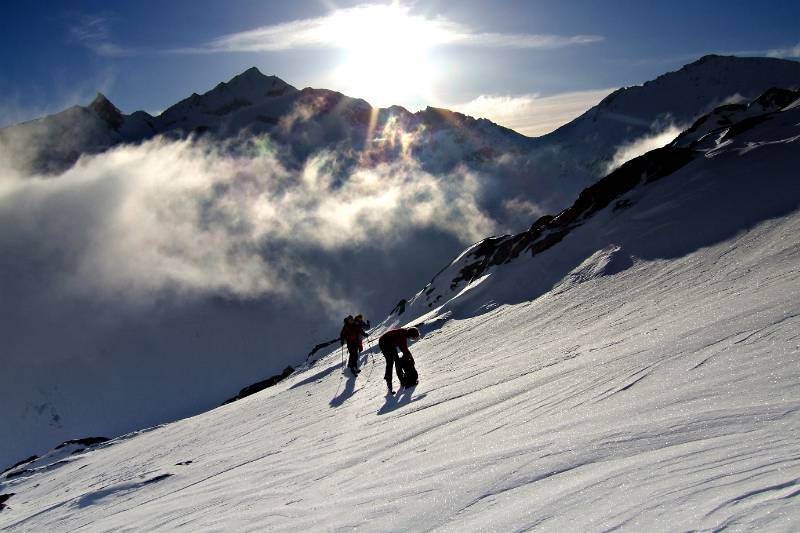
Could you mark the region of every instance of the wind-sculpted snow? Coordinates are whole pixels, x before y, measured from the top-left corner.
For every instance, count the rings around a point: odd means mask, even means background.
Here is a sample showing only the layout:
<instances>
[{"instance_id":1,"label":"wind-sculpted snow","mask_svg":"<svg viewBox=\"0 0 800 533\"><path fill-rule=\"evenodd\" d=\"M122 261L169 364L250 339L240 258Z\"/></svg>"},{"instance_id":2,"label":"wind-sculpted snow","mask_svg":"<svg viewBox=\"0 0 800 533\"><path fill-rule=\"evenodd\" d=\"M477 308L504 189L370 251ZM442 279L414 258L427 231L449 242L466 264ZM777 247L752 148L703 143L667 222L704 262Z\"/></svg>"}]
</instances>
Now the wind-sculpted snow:
<instances>
[{"instance_id":1,"label":"wind-sculpted snow","mask_svg":"<svg viewBox=\"0 0 800 533\"><path fill-rule=\"evenodd\" d=\"M687 164L675 173L626 193L627 207L605 206L547 251L490 269L447 305L424 318L423 339L411 345L421 377L419 386L387 398L382 380L383 362L373 343L361 357L362 374L356 379L341 374L338 349L267 390L198 416L113 440L63 459L57 467L0 481L0 493L13 495L0 515L0 527L7 531L136 530L171 531L223 530L504 531L652 531L723 530L794 531L800 527L800 412L798 347L800 326L800 192L796 140L748 148L750 140ZM752 136L792 138L798 115L781 114L749 131ZM404 316L415 317L412 302Z\"/></svg>"}]
</instances>

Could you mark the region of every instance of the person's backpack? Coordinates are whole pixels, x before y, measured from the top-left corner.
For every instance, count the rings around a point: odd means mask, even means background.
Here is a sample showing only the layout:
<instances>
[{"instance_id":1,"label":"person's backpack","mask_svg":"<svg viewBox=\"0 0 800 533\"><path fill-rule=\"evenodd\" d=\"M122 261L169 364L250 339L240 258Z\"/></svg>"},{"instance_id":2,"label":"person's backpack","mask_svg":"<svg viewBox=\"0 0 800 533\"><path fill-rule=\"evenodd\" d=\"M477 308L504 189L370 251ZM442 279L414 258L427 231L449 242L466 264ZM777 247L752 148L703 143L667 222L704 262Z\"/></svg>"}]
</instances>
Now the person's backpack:
<instances>
[{"instance_id":1,"label":"person's backpack","mask_svg":"<svg viewBox=\"0 0 800 533\"><path fill-rule=\"evenodd\" d=\"M418 384L418 373L416 370L413 358L404 355L404 356L398 358L395 363L398 370L398 375L400 378L400 384L404 387L409 387Z\"/></svg>"}]
</instances>

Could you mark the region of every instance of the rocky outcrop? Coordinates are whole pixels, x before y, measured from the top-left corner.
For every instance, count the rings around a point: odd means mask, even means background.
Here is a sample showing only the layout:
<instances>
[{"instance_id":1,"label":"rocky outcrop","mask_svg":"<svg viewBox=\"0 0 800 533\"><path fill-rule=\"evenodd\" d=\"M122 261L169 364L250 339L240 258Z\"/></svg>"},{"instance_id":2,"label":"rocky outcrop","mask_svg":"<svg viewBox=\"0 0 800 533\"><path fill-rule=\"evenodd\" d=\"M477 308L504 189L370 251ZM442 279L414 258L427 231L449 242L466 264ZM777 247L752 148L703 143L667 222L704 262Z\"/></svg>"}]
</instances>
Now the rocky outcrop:
<instances>
[{"instance_id":1,"label":"rocky outcrop","mask_svg":"<svg viewBox=\"0 0 800 533\"><path fill-rule=\"evenodd\" d=\"M281 374L272 376L262 381L250 385L240 390L239 394L225 401L222 405L228 404L266 389L275 385L296 371L292 366L287 366Z\"/></svg>"},{"instance_id":2,"label":"rocky outcrop","mask_svg":"<svg viewBox=\"0 0 800 533\"><path fill-rule=\"evenodd\" d=\"M626 163L610 174L593 185L583 190L574 204L555 216L542 216L525 232L511 236L491 237L479 242L470 254L476 260L465 265L451 283L452 290L461 282L470 282L482 276L489 267L509 262L524 252L536 255L550 248L590 217L640 184L653 182L674 172L691 161L695 154L691 149L668 146L647 153ZM624 208L626 204L622 203L614 208Z\"/></svg>"},{"instance_id":3,"label":"rocky outcrop","mask_svg":"<svg viewBox=\"0 0 800 533\"><path fill-rule=\"evenodd\" d=\"M329 346L341 340L337 337L337 338L317 344L312 349L309 353L307 357L307 361L315 354L320 350Z\"/></svg>"},{"instance_id":4,"label":"rocky outcrop","mask_svg":"<svg viewBox=\"0 0 800 533\"><path fill-rule=\"evenodd\" d=\"M19 466L32 462L38 459L40 457L37 455L34 455L22 460L7 468L0 472L0 475L15 469Z\"/></svg>"},{"instance_id":5,"label":"rocky outcrop","mask_svg":"<svg viewBox=\"0 0 800 533\"><path fill-rule=\"evenodd\" d=\"M0 511L4 510L7 506L6 501L11 498L15 493L8 493L6 494L0 494Z\"/></svg>"},{"instance_id":6,"label":"rocky outcrop","mask_svg":"<svg viewBox=\"0 0 800 533\"><path fill-rule=\"evenodd\" d=\"M122 125L125 119L120 110L115 106L102 94L98 93L95 99L90 103L89 108L90 109L113 130L118 131Z\"/></svg>"},{"instance_id":7,"label":"rocky outcrop","mask_svg":"<svg viewBox=\"0 0 800 533\"><path fill-rule=\"evenodd\" d=\"M103 437L89 437L85 438L79 439L74 439L68 440L58 445L55 449L58 450L70 445L74 445L90 447L102 443L106 442L110 439Z\"/></svg>"}]
</instances>

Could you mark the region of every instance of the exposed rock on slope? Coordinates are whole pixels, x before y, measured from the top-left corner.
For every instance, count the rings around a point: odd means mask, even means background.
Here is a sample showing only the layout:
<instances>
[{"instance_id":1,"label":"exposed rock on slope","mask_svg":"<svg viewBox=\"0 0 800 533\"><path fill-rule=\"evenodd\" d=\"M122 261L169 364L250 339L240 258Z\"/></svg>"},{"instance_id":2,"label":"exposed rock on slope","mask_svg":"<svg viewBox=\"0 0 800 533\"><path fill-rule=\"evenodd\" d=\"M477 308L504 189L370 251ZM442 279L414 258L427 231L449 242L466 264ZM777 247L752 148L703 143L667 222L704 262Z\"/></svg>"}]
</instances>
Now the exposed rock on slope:
<instances>
[{"instance_id":1,"label":"exposed rock on slope","mask_svg":"<svg viewBox=\"0 0 800 533\"><path fill-rule=\"evenodd\" d=\"M624 210L634 204L626 194L638 187L645 186L672 174L697 158L710 157L735 141L746 146L756 146L775 141L768 137L758 143L745 137L747 132L774 118L792 122L787 113L797 107L800 100L800 91L772 88L748 104L726 105L718 108L696 121L694 125L668 146L651 151L626 163L593 185L582 191L573 205L554 216L542 216L526 231L521 233L487 238L477 243L461 254L447 267L437 274L408 304L414 310L402 319L407 321L443 304L486 274L491 268L509 263L526 253L535 256L553 247L597 213L613 204L612 211ZM398 318L407 309L394 309L392 314Z\"/></svg>"}]
</instances>

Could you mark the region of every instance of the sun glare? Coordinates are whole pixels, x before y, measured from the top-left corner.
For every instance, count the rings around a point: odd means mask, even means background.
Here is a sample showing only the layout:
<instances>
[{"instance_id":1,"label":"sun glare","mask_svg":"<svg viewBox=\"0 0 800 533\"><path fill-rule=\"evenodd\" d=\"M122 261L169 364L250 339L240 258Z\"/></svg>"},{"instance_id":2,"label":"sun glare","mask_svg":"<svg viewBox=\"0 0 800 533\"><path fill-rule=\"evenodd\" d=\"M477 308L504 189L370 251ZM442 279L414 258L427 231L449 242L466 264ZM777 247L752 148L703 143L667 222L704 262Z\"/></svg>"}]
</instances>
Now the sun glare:
<instances>
[{"instance_id":1,"label":"sun glare","mask_svg":"<svg viewBox=\"0 0 800 533\"><path fill-rule=\"evenodd\" d=\"M383 107L394 104L409 105L413 102L431 101L431 89L432 71L429 55L430 48L437 40L437 28L424 18L410 15L407 8L397 5L369 6L343 12L332 17L331 31L335 32L335 39L345 50L345 59L335 70L334 75L339 86L350 95L366 99L371 105Z\"/></svg>"}]
</instances>

